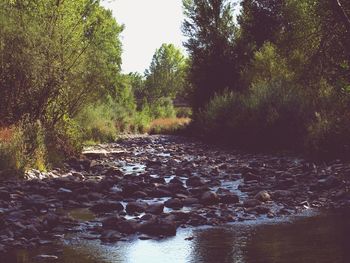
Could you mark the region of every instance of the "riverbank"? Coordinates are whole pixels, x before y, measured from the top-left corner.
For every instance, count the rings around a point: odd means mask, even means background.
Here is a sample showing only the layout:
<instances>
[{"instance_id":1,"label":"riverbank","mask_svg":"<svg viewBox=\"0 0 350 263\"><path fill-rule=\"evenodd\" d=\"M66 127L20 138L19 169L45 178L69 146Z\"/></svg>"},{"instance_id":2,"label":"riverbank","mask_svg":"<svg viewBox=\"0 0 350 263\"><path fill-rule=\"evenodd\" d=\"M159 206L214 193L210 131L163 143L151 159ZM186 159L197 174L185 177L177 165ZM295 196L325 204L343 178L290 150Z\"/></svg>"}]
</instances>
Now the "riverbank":
<instances>
[{"instance_id":1,"label":"riverbank","mask_svg":"<svg viewBox=\"0 0 350 263\"><path fill-rule=\"evenodd\" d=\"M349 185L350 164L337 162L326 165L316 165L296 157L277 155L251 154L223 150L184 138L172 136L133 136L118 142L86 148L80 159L71 159L63 168L44 173L33 171L27 173L27 180L13 180L3 181L0 190L1 205L0 215L1 223L0 248L2 253L15 248L30 248L52 244L58 240L64 240L72 233L82 233L81 238L89 240L99 240L103 243L112 243L137 237L142 240L159 238L176 235L178 228L184 228L202 226L218 226L247 221L274 220L322 208L333 208L350 207Z\"/></svg>"}]
</instances>

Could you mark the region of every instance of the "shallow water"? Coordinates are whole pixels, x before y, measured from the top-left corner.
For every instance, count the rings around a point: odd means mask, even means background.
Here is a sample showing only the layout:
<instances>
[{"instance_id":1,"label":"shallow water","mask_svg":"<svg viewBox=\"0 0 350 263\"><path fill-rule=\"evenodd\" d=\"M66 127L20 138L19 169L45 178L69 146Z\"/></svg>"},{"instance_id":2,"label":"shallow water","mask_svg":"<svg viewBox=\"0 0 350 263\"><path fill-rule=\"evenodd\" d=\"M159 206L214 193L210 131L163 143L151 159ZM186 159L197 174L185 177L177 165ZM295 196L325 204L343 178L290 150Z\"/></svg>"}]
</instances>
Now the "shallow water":
<instances>
[{"instance_id":1,"label":"shallow water","mask_svg":"<svg viewBox=\"0 0 350 263\"><path fill-rule=\"evenodd\" d=\"M335 212L314 216L299 216L292 219L274 221L270 220L255 222L236 223L230 226L214 228L204 227L193 229L180 229L175 237L158 240L150 240L142 241L135 238L129 241L119 242L113 245L103 245L98 241L91 241L75 238L60 245L46 247L36 250L26 250L14 251L6 255L0 255L0 262L13 263L29 263L38 262L34 257L39 254L48 254L55 255L60 258L52 262L83 263L110 263L114 262L129 263L158 263L180 263L187 262L194 263L198 262L205 263L229 262L242 263L312 262L323 263L330 262L335 263L350 262L350 211ZM188 237L192 240L184 240Z\"/></svg>"}]
</instances>

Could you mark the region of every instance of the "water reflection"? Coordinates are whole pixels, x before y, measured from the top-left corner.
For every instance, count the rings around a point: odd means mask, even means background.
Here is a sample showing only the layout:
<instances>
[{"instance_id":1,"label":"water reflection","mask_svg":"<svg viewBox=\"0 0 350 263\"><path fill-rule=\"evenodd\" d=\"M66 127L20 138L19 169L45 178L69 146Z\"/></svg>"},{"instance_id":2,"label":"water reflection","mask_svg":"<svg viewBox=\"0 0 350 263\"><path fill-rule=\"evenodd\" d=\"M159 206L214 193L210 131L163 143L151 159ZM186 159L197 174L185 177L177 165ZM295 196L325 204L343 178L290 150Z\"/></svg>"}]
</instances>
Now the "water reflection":
<instances>
[{"instance_id":1,"label":"water reflection","mask_svg":"<svg viewBox=\"0 0 350 263\"><path fill-rule=\"evenodd\" d=\"M36 251L17 251L8 255L1 256L0 262L30 263L37 262L34 257L40 253L57 255L60 259L54 262L85 263L115 263L119 262L124 263L182 263L186 262L193 263L227 263L260 263L327 262L337 263L350 262L350 234L349 211L341 213L311 217L298 218L292 222L288 221L268 223L243 223L226 227L217 228L181 229L176 236L158 241L154 240L141 241L136 238L131 241L121 242L114 245L101 245L99 241L83 241L79 239L71 241L60 247L50 247ZM189 237L193 237L192 241L185 241Z\"/></svg>"}]
</instances>

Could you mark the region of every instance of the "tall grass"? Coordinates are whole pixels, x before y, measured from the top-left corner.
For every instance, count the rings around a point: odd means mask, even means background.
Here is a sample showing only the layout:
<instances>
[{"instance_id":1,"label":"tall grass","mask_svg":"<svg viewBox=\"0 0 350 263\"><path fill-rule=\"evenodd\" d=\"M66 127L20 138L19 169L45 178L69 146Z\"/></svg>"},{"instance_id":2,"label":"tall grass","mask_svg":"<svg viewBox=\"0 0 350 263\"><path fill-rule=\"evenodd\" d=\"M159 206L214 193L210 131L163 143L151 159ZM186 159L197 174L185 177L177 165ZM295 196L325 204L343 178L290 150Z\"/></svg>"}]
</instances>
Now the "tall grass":
<instances>
[{"instance_id":1,"label":"tall grass","mask_svg":"<svg viewBox=\"0 0 350 263\"><path fill-rule=\"evenodd\" d=\"M44 130L40 122L36 122L32 123L27 121L23 121L15 126L1 129L0 135L1 139L0 144L0 170L4 171L7 174L23 174L23 172L29 168L35 168L41 170L45 170L47 166L47 153Z\"/></svg>"}]
</instances>

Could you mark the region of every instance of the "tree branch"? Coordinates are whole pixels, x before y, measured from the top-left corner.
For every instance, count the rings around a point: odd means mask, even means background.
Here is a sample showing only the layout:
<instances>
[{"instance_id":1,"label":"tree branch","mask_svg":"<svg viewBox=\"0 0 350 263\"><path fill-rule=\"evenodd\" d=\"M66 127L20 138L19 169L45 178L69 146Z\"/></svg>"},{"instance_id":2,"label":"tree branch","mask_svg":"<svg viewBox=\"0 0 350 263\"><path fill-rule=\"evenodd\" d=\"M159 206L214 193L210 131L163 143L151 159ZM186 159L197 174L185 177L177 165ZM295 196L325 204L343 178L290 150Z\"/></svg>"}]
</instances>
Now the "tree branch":
<instances>
[{"instance_id":1,"label":"tree branch","mask_svg":"<svg viewBox=\"0 0 350 263\"><path fill-rule=\"evenodd\" d=\"M340 14L347 31L348 31L349 34L350 32L350 18L345 11L340 0L334 0L336 3L336 5Z\"/></svg>"}]
</instances>

